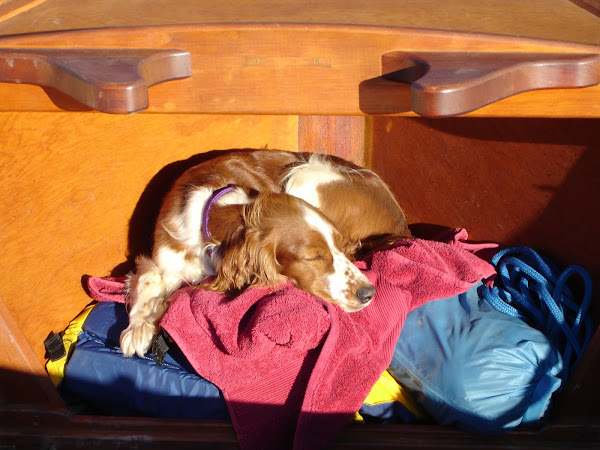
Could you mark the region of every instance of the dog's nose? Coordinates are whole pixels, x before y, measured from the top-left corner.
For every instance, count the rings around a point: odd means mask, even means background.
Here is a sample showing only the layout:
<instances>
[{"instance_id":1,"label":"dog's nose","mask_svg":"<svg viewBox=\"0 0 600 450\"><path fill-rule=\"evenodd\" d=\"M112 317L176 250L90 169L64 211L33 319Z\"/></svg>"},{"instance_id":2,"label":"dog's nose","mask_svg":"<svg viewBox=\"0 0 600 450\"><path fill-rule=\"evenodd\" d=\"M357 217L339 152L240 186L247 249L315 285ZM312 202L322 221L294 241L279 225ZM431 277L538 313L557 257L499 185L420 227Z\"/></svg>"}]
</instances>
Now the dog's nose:
<instances>
[{"instance_id":1,"label":"dog's nose","mask_svg":"<svg viewBox=\"0 0 600 450\"><path fill-rule=\"evenodd\" d=\"M369 302L374 296L376 292L376 288L373 286L364 286L366 287L361 287L356 293L357 298L360 303L365 304Z\"/></svg>"}]
</instances>

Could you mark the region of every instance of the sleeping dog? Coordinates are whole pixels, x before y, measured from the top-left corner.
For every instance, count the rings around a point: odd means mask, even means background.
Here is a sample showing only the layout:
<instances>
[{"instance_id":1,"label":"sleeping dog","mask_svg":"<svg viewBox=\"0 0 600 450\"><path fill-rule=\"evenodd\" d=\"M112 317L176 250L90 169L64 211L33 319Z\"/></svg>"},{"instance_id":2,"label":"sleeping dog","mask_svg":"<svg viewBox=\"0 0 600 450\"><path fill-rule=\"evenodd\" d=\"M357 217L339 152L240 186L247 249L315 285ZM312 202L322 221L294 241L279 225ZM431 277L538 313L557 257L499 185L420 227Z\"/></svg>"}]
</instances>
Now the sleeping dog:
<instances>
[{"instance_id":1,"label":"sleeping dog","mask_svg":"<svg viewBox=\"0 0 600 450\"><path fill-rule=\"evenodd\" d=\"M336 304L348 312L358 311L368 305L375 294L375 288L351 261L371 251L410 236L404 214L385 183L374 173L341 159L322 155L279 151L258 150L228 153L188 169L175 183L163 202L154 233L154 244L151 258L141 256L136 259L136 271L128 277L129 326L121 333L121 348L125 356L145 355L168 306L168 297L184 283L195 285L212 276L204 287L234 294L252 286L274 286L288 280L304 291Z\"/></svg>"}]
</instances>

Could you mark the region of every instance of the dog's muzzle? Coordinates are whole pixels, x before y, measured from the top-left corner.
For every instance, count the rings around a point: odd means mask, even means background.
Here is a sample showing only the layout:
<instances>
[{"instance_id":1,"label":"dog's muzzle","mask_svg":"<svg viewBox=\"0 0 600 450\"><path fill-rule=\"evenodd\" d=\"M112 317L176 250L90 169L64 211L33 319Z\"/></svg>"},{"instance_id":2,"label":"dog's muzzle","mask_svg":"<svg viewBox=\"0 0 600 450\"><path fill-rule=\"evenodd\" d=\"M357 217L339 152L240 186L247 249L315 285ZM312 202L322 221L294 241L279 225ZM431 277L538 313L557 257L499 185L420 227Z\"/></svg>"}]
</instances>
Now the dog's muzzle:
<instances>
[{"instance_id":1,"label":"dog's muzzle","mask_svg":"<svg viewBox=\"0 0 600 450\"><path fill-rule=\"evenodd\" d=\"M376 292L376 288L373 286L365 286L360 288L359 288L357 292L356 293L356 297L358 301L362 304L365 304L371 301L374 296Z\"/></svg>"}]
</instances>

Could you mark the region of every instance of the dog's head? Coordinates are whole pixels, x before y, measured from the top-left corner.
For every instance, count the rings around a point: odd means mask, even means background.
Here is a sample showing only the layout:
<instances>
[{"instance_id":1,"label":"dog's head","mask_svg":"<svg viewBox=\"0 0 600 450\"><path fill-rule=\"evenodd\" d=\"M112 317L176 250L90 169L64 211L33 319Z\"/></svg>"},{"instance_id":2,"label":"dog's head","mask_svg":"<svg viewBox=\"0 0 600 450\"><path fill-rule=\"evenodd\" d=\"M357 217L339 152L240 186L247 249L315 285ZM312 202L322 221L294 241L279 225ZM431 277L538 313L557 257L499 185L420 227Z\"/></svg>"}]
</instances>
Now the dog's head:
<instances>
[{"instance_id":1,"label":"dog's head","mask_svg":"<svg viewBox=\"0 0 600 450\"><path fill-rule=\"evenodd\" d=\"M361 272L345 255L350 252L341 234L329 220L316 209L301 199L286 194L260 193L242 209L242 225L227 239L221 243L216 255L219 260L217 278L208 286L216 290L237 292L251 286L264 285L275 285L288 279L302 290L338 305L347 312L357 311L368 305L375 293L375 288Z\"/></svg>"}]
</instances>

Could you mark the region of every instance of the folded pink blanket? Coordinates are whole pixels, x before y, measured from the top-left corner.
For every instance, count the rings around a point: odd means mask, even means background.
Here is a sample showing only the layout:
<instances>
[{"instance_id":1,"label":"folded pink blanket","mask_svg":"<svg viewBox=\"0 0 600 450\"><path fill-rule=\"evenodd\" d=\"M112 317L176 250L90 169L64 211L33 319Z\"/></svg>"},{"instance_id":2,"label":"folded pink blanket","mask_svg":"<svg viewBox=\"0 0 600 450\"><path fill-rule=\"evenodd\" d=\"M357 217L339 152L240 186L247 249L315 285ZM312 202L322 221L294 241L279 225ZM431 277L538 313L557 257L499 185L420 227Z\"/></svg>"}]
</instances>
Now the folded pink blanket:
<instances>
[{"instance_id":1,"label":"folded pink blanket","mask_svg":"<svg viewBox=\"0 0 600 450\"><path fill-rule=\"evenodd\" d=\"M175 341L198 373L216 385L223 391L241 448L321 448L342 428L359 408L380 375L388 366L407 313L428 301L449 297L466 291L474 284L495 274L492 266L461 246L457 239L451 243L413 239L376 253L367 260L357 263L377 289L376 297L368 307L357 313L346 313L339 307L307 294L288 283L273 289L252 288L233 299L201 288L185 287L176 292L161 325ZM94 278L89 283L91 294L99 300L120 300L119 280Z\"/></svg>"}]
</instances>

